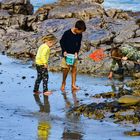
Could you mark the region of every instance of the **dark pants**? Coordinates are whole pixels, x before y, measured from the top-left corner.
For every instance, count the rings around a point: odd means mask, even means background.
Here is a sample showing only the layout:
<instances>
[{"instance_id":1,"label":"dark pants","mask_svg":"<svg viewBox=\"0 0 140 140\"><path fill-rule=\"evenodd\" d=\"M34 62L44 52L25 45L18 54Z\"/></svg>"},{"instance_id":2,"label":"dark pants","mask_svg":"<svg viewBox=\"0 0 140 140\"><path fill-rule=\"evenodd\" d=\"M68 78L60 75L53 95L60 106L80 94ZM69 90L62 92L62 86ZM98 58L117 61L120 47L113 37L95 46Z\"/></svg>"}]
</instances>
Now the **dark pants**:
<instances>
[{"instance_id":1,"label":"dark pants","mask_svg":"<svg viewBox=\"0 0 140 140\"><path fill-rule=\"evenodd\" d=\"M35 82L34 88L34 92L40 91L39 90L39 86L42 80L43 80L43 92L49 91L48 90L48 69L47 68L43 68L45 67L41 65L36 65L37 74L37 78Z\"/></svg>"},{"instance_id":2,"label":"dark pants","mask_svg":"<svg viewBox=\"0 0 140 140\"><path fill-rule=\"evenodd\" d=\"M136 64L135 62L134 69L135 67L135 72L140 72L140 64Z\"/></svg>"}]
</instances>

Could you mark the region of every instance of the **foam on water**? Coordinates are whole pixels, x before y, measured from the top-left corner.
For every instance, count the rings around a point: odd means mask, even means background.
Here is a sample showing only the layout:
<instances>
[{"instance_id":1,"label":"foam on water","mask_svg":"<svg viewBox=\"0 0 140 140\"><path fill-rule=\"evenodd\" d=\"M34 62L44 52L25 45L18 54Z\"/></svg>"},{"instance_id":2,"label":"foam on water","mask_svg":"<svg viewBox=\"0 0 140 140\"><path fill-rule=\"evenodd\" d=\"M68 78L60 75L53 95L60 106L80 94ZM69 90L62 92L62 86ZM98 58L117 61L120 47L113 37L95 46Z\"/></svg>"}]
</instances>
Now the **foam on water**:
<instances>
[{"instance_id":1,"label":"foam on water","mask_svg":"<svg viewBox=\"0 0 140 140\"><path fill-rule=\"evenodd\" d=\"M105 2L103 4L106 9L114 8L118 9L129 10L136 11L140 11L140 1L138 0L124 0L126 1L120 0L105 0Z\"/></svg>"},{"instance_id":2,"label":"foam on water","mask_svg":"<svg viewBox=\"0 0 140 140\"><path fill-rule=\"evenodd\" d=\"M139 11L140 11L140 0L104 0L105 2L104 1L103 6L107 9L113 8L126 10ZM31 0L31 2L34 6L34 11L35 11L40 7L45 4L57 2L59 0Z\"/></svg>"}]
</instances>

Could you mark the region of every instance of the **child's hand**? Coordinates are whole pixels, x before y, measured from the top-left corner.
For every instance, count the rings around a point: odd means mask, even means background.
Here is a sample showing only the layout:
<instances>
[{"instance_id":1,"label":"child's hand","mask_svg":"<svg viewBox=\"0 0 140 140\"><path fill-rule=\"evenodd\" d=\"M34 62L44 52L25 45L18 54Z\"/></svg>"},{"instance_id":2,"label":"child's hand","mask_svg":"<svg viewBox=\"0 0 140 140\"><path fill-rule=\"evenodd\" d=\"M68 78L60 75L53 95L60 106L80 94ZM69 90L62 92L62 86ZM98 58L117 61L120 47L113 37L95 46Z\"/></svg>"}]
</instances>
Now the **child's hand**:
<instances>
[{"instance_id":1,"label":"child's hand","mask_svg":"<svg viewBox=\"0 0 140 140\"><path fill-rule=\"evenodd\" d=\"M75 59L79 58L78 57L78 54L76 52L75 54Z\"/></svg>"},{"instance_id":2,"label":"child's hand","mask_svg":"<svg viewBox=\"0 0 140 140\"><path fill-rule=\"evenodd\" d=\"M122 60L126 61L128 58L126 57L122 57Z\"/></svg>"},{"instance_id":3,"label":"child's hand","mask_svg":"<svg viewBox=\"0 0 140 140\"><path fill-rule=\"evenodd\" d=\"M64 56L66 57L67 56L67 52L64 52Z\"/></svg>"},{"instance_id":4,"label":"child's hand","mask_svg":"<svg viewBox=\"0 0 140 140\"><path fill-rule=\"evenodd\" d=\"M46 64L45 63L44 68L48 68L48 65Z\"/></svg>"},{"instance_id":5,"label":"child's hand","mask_svg":"<svg viewBox=\"0 0 140 140\"><path fill-rule=\"evenodd\" d=\"M113 72L110 72L108 78L111 79L112 79L113 75Z\"/></svg>"}]
</instances>

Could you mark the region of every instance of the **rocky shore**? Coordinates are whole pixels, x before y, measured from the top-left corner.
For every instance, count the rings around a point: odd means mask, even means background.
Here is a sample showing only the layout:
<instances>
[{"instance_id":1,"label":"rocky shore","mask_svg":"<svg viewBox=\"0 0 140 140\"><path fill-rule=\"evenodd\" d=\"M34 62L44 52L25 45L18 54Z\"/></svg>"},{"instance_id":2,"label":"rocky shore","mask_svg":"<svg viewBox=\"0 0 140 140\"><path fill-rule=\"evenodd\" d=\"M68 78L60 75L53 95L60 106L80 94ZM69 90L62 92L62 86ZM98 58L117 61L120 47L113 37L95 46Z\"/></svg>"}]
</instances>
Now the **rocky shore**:
<instances>
[{"instance_id":1,"label":"rocky shore","mask_svg":"<svg viewBox=\"0 0 140 140\"><path fill-rule=\"evenodd\" d=\"M40 37L48 33L54 33L57 37L59 41L64 31L70 28L74 24L77 19L84 19L87 25L87 30L83 36L82 48L80 54L82 61L80 61L78 69L79 73L88 73L96 75L97 74L103 75L108 71L111 59L107 58L100 63L96 63L89 59L88 56L91 52L98 48L110 48L111 45L115 43L118 44L133 44L134 47L140 47L140 27L135 23L136 19L131 15L135 15L119 10L113 9L105 10L101 4L103 3L103 0L91 0L81 1L67 0L65 1L61 0L56 3L50 5L45 5L33 13L33 7L29 0L22 0L18 1L14 0L11 1L7 0L2 0L0 3L0 51L20 59L27 60L34 59L37 49L41 42ZM50 70L55 71L60 71L61 50L59 42L52 50L50 62Z\"/></svg>"}]
</instances>

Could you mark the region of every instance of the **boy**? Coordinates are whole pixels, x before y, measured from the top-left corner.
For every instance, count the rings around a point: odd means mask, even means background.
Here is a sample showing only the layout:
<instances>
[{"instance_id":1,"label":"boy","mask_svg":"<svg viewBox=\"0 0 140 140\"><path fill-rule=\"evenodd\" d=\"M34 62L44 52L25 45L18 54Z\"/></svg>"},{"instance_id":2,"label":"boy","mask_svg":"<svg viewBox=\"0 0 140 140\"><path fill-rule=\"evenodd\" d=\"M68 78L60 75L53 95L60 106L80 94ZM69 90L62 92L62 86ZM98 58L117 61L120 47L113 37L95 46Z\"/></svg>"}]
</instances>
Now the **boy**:
<instances>
[{"instance_id":1,"label":"boy","mask_svg":"<svg viewBox=\"0 0 140 140\"><path fill-rule=\"evenodd\" d=\"M63 55L61 66L63 70L63 79L61 89L63 91L65 90L66 80L68 73L70 69L71 66L72 69L72 90L78 90L81 89L77 86L76 85L76 81L77 65L77 59L72 66L68 65L66 62L65 56L66 58L67 54L73 54L75 56L75 60L78 56L78 54L81 46L82 34L86 29L86 26L84 21L82 20L78 20L75 25L76 26L72 28L64 32L64 33L60 41L60 43L62 50L62 57Z\"/></svg>"},{"instance_id":2,"label":"boy","mask_svg":"<svg viewBox=\"0 0 140 140\"><path fill-rule=\"evenodd\" d=\"M113 59L111 66L110 71L108 78L111 79L113 77L113 73L116 65L117 63L119 67L119 69L118 69L121 74L123 74L123 69L122 60L124 61L129 60L137 62L135 63L134 64L135 68L135 72L139 72L140 70L140 51L139 51L135 48L129 45L124 45L126 46L118 47L120 48L116 47L112 48L111 51L111 56Z\"/></svg>"},{"instance_id":3,"label":"boy","mask_svg":"<svg viewBox=\"0 0 140 140\"><path fill-rule=\"evenodd\" d=\"M50 49L56 42L56 38L53 34L49 34L45 36L42 39L43 44L40 46L37 52L37 53L35 60L37 73L37 78L35 82L34 89L35 90L33 90L35 94L39 94L40 93L39 90L39 86L42 80L43 80L43 94L46 95L46 96L51 94L50 90L49 92L48 89L48 61L50 54Z\"/></svg>"}]
</instances>

